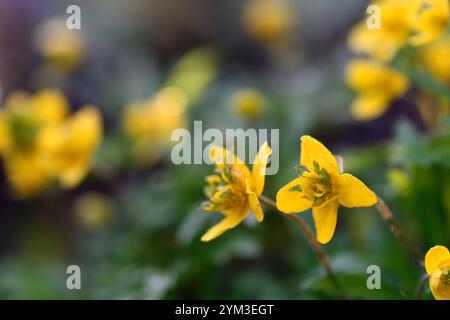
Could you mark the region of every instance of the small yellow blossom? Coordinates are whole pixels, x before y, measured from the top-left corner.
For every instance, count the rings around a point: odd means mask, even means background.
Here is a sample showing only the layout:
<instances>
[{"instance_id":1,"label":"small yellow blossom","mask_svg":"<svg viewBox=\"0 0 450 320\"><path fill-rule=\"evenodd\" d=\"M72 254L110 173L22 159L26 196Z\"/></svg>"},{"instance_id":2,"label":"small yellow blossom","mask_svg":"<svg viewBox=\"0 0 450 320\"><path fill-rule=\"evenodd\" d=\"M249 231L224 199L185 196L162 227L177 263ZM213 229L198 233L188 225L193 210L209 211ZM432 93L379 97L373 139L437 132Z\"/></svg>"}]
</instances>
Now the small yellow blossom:
<instances>
[{"instance_id":1,"label":"small yellow blossom","mask_svg":"<svg viewBox=\"0 0 450 320\"><path fill-rule=\"evenodd\" d=\"M265 174L268 159L272 151L266 142L261 147L255 159L251 172L245 164L236 156L232 154L227 150L217 146L211 147L211 159L215 163L217 174L206 177L207 186L205 192L209 200L203 207L204 211L221 212L225 217L222 221L207 231L201 238L202 241L209 241L219 236L228 230L235 227L245 219L251 210L259 223L263 221L263 212L258 198L262 193L264 188Z\"/></svg>"},{"instance_id":2,"label":"small yellow blossom","mask_svg":"<svg viewBox=\"0 0 450 320\"><path fill-rule=\"evenodd\" d=\"M84 35L81 30L71 30L66 27L66 18L52 18L40 25L35 35L35 40L36 48L45 59L51 64L64 71L70 71L77 67L81 62L85 54L86 48Z\"/></svg>"},{"instance_id":3,"label":"small yellow blossom","mask_svg":"<svg viewBox=\"0 0 450 320\"><path fill-rule=\"evenodd\" d=\"M446 247L442 246L436 246L429 249L425 257L425 267L426 271L430 277L429 281L429 285L432 293L436 300L450 300L450 252Z\"/></svg>"},{"instance_id":4,"label":"small yellow blossom","mask_svg":"<svg viewBox=\"0 0 450 320\"><path fill-rule=\"evenodd\" d=\"M428 43L439 37L445 30L448 24L449 15L448 4L448 0L376 0L371 3L378 6L381 14L380 21L380 28L368 28L366 18L358 24L351 30L348 41L350 48L355 52L365 54L380 61L388 61L392 59L401 47L409 43L416 45L420 45Z\"/></svg>"},{"instance_id":5,"label":"small yellow blossom","mask_svg":"<svg viewBox=\"0 0 450 320\"><path fill-rule=\"evenodd\" d=\"M380 20L380 29L368 29L366 18L364 19L351 30L349 37L349 45L352 50L358 53L363 53L379 60L385 61L389 60L395 55L398 50L408 39L415 21L417 12L419 8L417 1L413 0L378 0L371 3L379 7L381 15Z\"/></svg>"},{"instance_id":6,"label":"small yellow blossom","mask_svg":"<svg viewBox=\"0 0 450 320\"><path fill-rule=\"evenodd\" d=\"M348 65L346 71L346 79L349 86L359 94L352 105L352 114L355 119L364 121L368 121L376 118L383 114L389 106L392 101L404 95L408 88L409 84L408 79L401 74L377 62L363 59L354 59Z\"/></svg>"},{"instance_id":7,"label":"small yellow blossom","mask_svg":"<svg viewBox=\"0 0 450 320\"><path fill-rule=\"evenodd\" d=\"M259 91L254 89L249 88L247 89L242 89L233 94L230 101L230 104L235 114L243 118L248 121L252 121L260 118L264 112L265 104L265 100L263 96Z\"/></svg>"},{"instance_id":8,"label":"small yellow blossom","mask_svg":"<svg viewBox=\"0 0 450 320\"><path fill-rule=\"evenodd\" d=\"M102 138L102 123L100 114L96 108L92 106L85 106L77 112L71 117L56 125L49 126L43 129L39 137L39 145L44 158L44 162L50 175L58 179L61 184L64 188L71 188L79 184L90 169L94 153L99 145Z\"/></svg>"},{"instance_id":9,"label":"small yellow blossom","mask_svg":"<svg viewBox=\"0 0 450 320\"><path fill-rule=\"evenodd\" d=\"M336 159L328 149L317 140L309 136L303 136L301 139L301 151L299 171L300 176L289 183L279 190L276 197L276 201L278 209L287 214L302 212L312 208L314 221L317 234L317 240L324 244L329 242L333 236L337 221L337 216L339 204L349 208L356 207L368 207L374 205L377 201L377 197L365 184L355 177L350 174L341 174Z\"/></svg>"},{"instance_id":10,"label":"small yellow blossom","mask_svg":"<svg viewBox=\"0 0 450 320\"><path fill-rule=\"evenodd\" d=\"M68 117L69 104L63 94L56 89L44 89L31 96L24 92L18 92L11 94L0 111L0 154L3 159L7 179L18 196L23 197L33 196L41 192L52 180L59 179L64 187L72 187L79 183L84 176L90 166L91 157L100 139L101 123L98 113L93 107L89 107L88 112L80 111L72 118ZM91 134L95 135L95 139L91 139Z\"/></svg>"},{"instance_id":11,"label":"small yellow blossom","mask_svg":"<svg viewBox=\"0 0 450 320\"><path fill-rule=\"evenodd\" d=\"M443 85L450 86L450 32L437 41L430 44L420 49L419 59L424 69L428 73L443 84Z\"/></svg>"},{"instance_id":12,"label":"small yellow blossom","mask_svg":"<svg viewBox=\"0 0 450 320\"><path fill-rule=\"evenodd\" d=\"M442 35L442 33L446 30L449 23L449 0L417 0L421 6L418 15L415 25L415 34L412 35L410 40L413 45L422 45L433 41Z\"/></svg>"},{"instance_id":13,"label":"small yellow blossom","mask_svg":"<svg viewBox=\"0 0 450 320\"><path fill-rule=\"evenodd\" d=\"M175 87L165 87L157 93L153 99L146 101L131 104L126 107L122 119L122 126L126 134L133 139L136 154L140 160L146 163L151 163L158 159L161 155L171 144L171 135L173 131L178 128L184 128L186 125L185 111L187 104L187 98L183 91Z\"/></svg>"},{"instance_id":14,"label":"small yellow blossom","mask_svg":"<svg viewBox=\"0 0 450 320\"><path fill-rule=\"evenodd\" d=\"M0 155L3 157L6 174L9 182L19 196L27 197L39 193L45 186L49 178L47 171L44 165L39 147L39 134L46 126L55 124L63 120L68 111L68 104L62 93L53 89L44 89L31 96L24 92L16 92L11 94L5 102L4 108L0 109Z\"/></svg>"},{"instance_id":15,"label":"small yellow blossom","mask_svg":"<svg viewBox=\"0 0 450 320\"><path fill-rule=\"evenodd\" d=\"M295 25L296 19L295 11L289 0L248 0L245 5L242 14L242 22L249 35L255 40L267 44L283 45L287 43L292 35L293 29Z\"/></svg>"}]
</instances>

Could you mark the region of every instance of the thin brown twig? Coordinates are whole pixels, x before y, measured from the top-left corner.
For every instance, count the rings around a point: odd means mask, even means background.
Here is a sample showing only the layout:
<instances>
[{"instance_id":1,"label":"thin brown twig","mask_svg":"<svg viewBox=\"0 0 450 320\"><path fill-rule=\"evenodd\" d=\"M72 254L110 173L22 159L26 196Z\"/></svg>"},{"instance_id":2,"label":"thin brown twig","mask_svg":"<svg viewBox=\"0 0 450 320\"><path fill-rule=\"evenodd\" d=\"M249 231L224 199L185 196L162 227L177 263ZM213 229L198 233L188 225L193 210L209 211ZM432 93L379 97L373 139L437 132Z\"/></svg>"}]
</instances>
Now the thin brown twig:
<instances>
[{"instance_id":1,"label":"thin brown twig","mask_svg":"<svg viewBox=\"0 0 450 320\"><path fill-rule=\"evenodd\" d=\"M421 300L423 295L424 288L425 286L426 280L428 280L429 276L428 274L423 274L419 280L419 281L416 293L416 300Z\"/></svg>"},{"instance_id":2,"label":"thin brown twig","mask_svg":"<svg viewBox=\"0 0 450 320\"><path fill-rule=\"evenodd\" d=\"M309 243L316 255L320 263L328 276L337 289L341 289L337 278L332 269L327 255L320 243L316 239L313 232L304 220L304 219L298 216L299 215L289 214L289 215L281 213L278 209L275 202L271 199L261 195L259 198L261 202L268 206L272 208L277 212L281 214L288 219L292 221L302 230L306 237Z\"/></svg>"},{"instance_id":3,"label":"thin brown twig","mask_svg":"<svg viewBox=\"0 0 450 320\"><path fill-rule=\"evenodd\" d=\"M414 257L418 260L421 265L423 265L424 254L420 248L408 238L396 222L391 209L387 205L383 199L377 196L378 201L377 202L376 207L382 218L386 221L395 237L399 239Z\"/></svg>"}]
</instances>

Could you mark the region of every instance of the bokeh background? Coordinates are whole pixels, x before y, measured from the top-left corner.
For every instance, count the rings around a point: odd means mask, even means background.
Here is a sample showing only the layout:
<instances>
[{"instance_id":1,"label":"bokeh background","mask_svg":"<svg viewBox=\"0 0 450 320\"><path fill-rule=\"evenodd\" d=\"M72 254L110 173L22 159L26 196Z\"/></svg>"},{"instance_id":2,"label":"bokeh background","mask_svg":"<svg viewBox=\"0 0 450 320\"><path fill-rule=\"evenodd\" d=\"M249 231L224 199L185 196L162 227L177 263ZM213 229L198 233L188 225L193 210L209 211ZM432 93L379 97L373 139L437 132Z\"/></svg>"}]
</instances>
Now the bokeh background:
<instances>
[{"instance_id":1,"label":"bokeh background","mask_svg":"<svg viewBox=\"0 0 450 320\"><path fill-rule=\"evenodd\" d=\"M287 220L266 207L264 223L260 224L250 217L241 225L208 244L200 242L201 235L220 219L220 214L202 212L204 177L214 171L209 165L174 165L170 158L170 133L178 127L192 128L193 120L202 120L204 128L280 128L280 172L266 179L265 195L274 198L278 189L294 178L299 155L299 137L305 133L316 137L335 153L343 156L345 171L356 175L387 201L405 232L425 250L437 244L450 245L450 119L443 110L448 110L449 82L438 81L449 78L450 45L439 57L438 77L426 71L427 77L415 77L407 92L390 102L387 112L372 121L359 121L352 118L351 107L355 94L346 83L346 65L355 55L348 47L349 31L364 17L368 0L293 0L251 1L247 0L213 1L208 0L54 1L0 0L0 77L2 110L12 91L25 90L33 94L44 88L58 88L67 98L72 115L84 105L95 105L101 114L103 134L80 182L70 187L52 182L32 194L19 194L9 180L4 155L0 172L0 298L63 299L332 299L341 297L328 281L302 233ZM394 237L374 208L340 208L336 237L324 247L349 299L412 299L424 271ZM80 265L82 272L82 291L66 289L66 267L71 264ZM66 9L72 3L81 7L81 30L69 30L61 26L67 17ZM382 290L368 290L366 267L377 264L382 270ZM421 68L416 54L407 64L410 72ZM309 212L302 214L312 227L313 223ZM432 299L427 285L424 298Z\"/></svg>"}]
</instances>

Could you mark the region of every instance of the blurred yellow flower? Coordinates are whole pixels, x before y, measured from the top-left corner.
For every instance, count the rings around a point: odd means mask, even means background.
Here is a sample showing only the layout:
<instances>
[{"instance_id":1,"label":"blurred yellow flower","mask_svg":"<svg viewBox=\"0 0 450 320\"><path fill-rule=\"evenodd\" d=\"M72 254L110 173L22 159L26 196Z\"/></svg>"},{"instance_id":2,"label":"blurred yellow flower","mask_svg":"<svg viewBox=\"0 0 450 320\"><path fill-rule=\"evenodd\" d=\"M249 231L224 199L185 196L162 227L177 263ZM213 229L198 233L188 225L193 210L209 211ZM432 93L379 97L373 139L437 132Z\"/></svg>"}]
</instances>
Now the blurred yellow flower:
<instances>
[{"instance_id":1,"label":"blurred yellow flower","mask_svg":"<svg viewBox=\"0 0 450 320\"><path fill-rule=\"evenodd\" d=\"M432 293L436 300L450 300L450 252L446 247L442 246L436 246L431 248L430 248L425 257L425 267L426 271L430 277L429 281L429 285Z\"/></svg>"},{"instance_id":2,"label":"blurred yellow flower","mask_svg":"<svg viewBox=\"0 0 450 320\"><path fill-rule=\"evenodd\" d=\"M255 40L267 44L284 45L290 40L296 21L296 16L294 8L289 0L248 0L245 4L242 13L242 22L248 34Z\"/></svg>"},{"instance_id":3,"label":"blurred yellow flower","mask_svg":"<svg viewBox=\"0 0 450 320\"><path fill-rule=\"evenodd\" d=\"M165 87L157 93L153 99L146 101L131 104L126 107L122 117L122 126L125 133L133 139L136 154L140 160L146 163L151 163L159 158L164 151L171 145L171 135L173 131L178 128L182 128L186 127L185 111L187 104L187 98L183 91L175 87Z\"/></svg>"},{"instance_id":4,"label":"blurred yellow flower","mask_svg":"<svg viewBox=\"0 0 450 320\"><path fill-rule=\"evenodd\" d=\"M113 209L111 202L108 197L100 193L94 192L90 192L84 194L77 198L73 206L73 212L75 216L79 223L88 228L100 228L106 225L111 222L112 217Z\"/></svg>"},{"instance_id":5,"label":"blurred yellow flower","mask_svg":"<svg viewBox=\"0 0 450 320\"><path fill-rule=\"evenodd\" d=\"M265 106L265 100L263 95L259 91L255 89L248 88L246 89L242 89L233 94L230 100L231 107L235 114L239 116L248 121L258 120L263 114Z\"/></svg>"},{"instance_id":6,"label":"blurred yellow flower","mask_svg":"<svg viewBox=\"0 0 450 320\"><path fill-rule=\"evenodd\" d=\"M208 47L201 47L190 50L180 58L170 72L167 82L167 87L176 87L182 90L186 95L188 105L193 103L197 100L208 85L209 85L216 75L218 70L217 54L214 50Z\"/></svg>"},{"instance_id":7,"label":"blurred yellow flower","mask_svg":"<svg viewBox=\"0 0 450 320\"><path fill-rule=\"evenodd\" d=\"M89 144L87 137L92 130L89 126L82 125L73 134L72 141L68 147L71 155L62 151L62 143L59 150L55 145L50 149L51 142L67 139L69 128L77 127L68 123L80 123L78 114L72 119L67 117L69 108L67 100L62 93L54 89L44 89L31 96L24 92L18 92L11 94L5 103L4 108L0 109L0 154L3 158L6 175L9 182L19 197L29 197L39 193L55 178L60 179L64 187L72 187L78 184L88 169L90 162L86 163L80 175L69 183L67 176L73 167L58 166L64 161L71 162L81 158L90 158L96 145L84 150L79 146ZM101 126L99 116L95 125L99 131ZM67 129L55 129L63 127Z\"/></svg>"},{"instance_id":8,"label":"blurred yellow flower","mask_svg":"<svg viewBox=\"0 0 450 320\"><path fill-rule=\"evenodd\" d=\"M369 29L365 19L356 25L351 31L348 39L350 48L355 52L366 54L373 58L383 61L387 61L392 59L400 48L406 44L410 43L414 45L424 44L433 41L444 32L448 24L449 15L448 4L448 0L377 0L372 2L372 4L378 6L381 14L380 20L380 28Z\"/></svg>"},{"instance_id":9,"label":"blurred yellow flower","mask_svg":"<svg viewBox=\"0 0 450 320\"><path fill-rule=\"evenodd\" d=\"M65 71L69 71L79 66L85 54L86 48L85 41L85 37L81 30L71 30L67 28L65 18L54 18L44 21L38 28L35 35L35 45L40 54L50 63L60 69Z\"/></svg>"},{"instance_id":10,"label":"blurred yellow flower","mask_svg":"<svg viewBox=\"0 0 450 320\"><path fill-rule=\"evenodd\" d=\"M207 231L201 238L202 241L209 241L219 236L228 230L235 227L246 218L251 209L258 222L263 222L263 212L258 197L262 194L264 187L266 167L271 150L266 141L261 147L255 159L251 172L245 164L236 156L232 154L227 150L217 146L212 147L211 152L211 160L215 163L217 174L206 177L207 186L205 192L209 200L203 207L204 211L217 212L221 212L225 217L222 221Z\"/></svg>"},{"instance_id":11,"label":"blurred yellow flower","mask_svg":"<svg viewBox=\"0 0 450 320\"><path fill-rule=\"evenodd\" d=\"M3 157L4 161L4 165L8 180L19 196L30 196L40 192L44 187L49 177L43 163L39 147L39 135L44 127L62 121L66 114L68 109L68 105L66 99L59 91L52 89L47 89L37 92L33 97L24 92L16 92L11 94L6 101L4 107L0 111L0 153Z\"/></svg>"},{"instance_id":12,"label":"blurred yellow flower","mask_svg":"<svg viewBox=\"0 0 450 320\"><path fill-rule=\"evenodd\" d=\"M317 140L309 136L301 137L300 176L289 183L279 190L276 197L276 203L279 210L287 214L302 212L312 208L314 221L317 234L317 240L321 243L325 244L329 242L333 236L337 221L337 216L339 204L349 208L356 207L369 207L377 203L377 197L365 184L355 177L350 174L341 174L336 159L328 149Z\"/></svg>"},{"instance_id":13,"label":"blurred yellow flower","mask_svg":"<svg viewBox=\"0 0 450 320\"><path fill-rule=\"evenodd\" d=\"M446 35L437 41L430 44L420 49L419 59L427 73L428 73L435 78L440 81L443 85L450 86L450 34L446 34Z\"/></svg>"},{"instance_id":14,"label":"blurred yellow flower","mask_svg":"<svg viewBox=\"0 0 450 320\"><path fill-rule=\"evenodd\" d=\"M449 0L418 0L420 7L417 19L415 23L415 33L412 35L410 40L413 45L421 45L432 42L442 35L442 33L446 30L449 23Z\"/></svg>"},{"instance_id":15,"label":"blurred yellow flower","mask_svg":"<svg viewBox=\"0 0 450 320\"><path fill-rule=\"evenodd\" d=\"M389 106L392 101L404 95L408 88L409 84L409 80L399 73L377 62L363 59L354 59L347 65L346 74L346 80L349 86L359 94L352 105L352 116L356 119L364 121L368 121L376 118L383 114Z\"/></svg>"},{"instance_id":16,"label":"blurred yellow flower","mask_svg":"<svg viewBox=\"0 0 450 320\"><path fill-rule=\"evenodd\" d=\"M43 160L49 173L58 180L64 188L71 188L79 184L90 169L94 153L101 142L102 136L102 125L101 116L98 110L92 106L85 106L72 116L57 124L49 126L43 129L39 137L39 146L44 157Z\"/></svg>"}]
</instances>

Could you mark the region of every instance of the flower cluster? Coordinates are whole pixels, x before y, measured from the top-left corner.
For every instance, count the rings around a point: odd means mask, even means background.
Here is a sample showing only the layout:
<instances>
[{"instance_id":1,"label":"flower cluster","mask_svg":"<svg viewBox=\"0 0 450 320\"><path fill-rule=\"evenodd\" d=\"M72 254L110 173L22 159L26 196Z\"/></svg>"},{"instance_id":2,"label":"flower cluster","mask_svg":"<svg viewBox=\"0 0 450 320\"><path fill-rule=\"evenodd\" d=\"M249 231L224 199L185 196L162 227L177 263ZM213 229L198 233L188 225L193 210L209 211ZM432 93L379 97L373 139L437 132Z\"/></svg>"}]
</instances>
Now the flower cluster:
<instances>
[{"instance_id":1,"label":"flower cluster","mask_svg":"<svg viewBox=\"0 0 450 320\"><path fill-rule=\"evenodd\" d=\"M341 174L336 160L329 150L318 141L310 136L302 136L301 141L302 150L298 170L300 176L279 190L277 196L276 203L277 209L286 214L291 214L304 211L312 208L317 234L317 240L322 243L328 243L333 236L337 220L337 213L339 205L347 207L356 207L373 206L377 201L376 195L357 178L349 174ZM202 208L207 211L221 211L226 217L223 221L211 229L201 238L206 242L218 236L227 230L234 227L244 219L251 209L259 223L264 218L258 199L264 189L264 172L271 151L266 142L261 148L257 156L251 173L241 160L224 149L213 147L211 154L212 160L216 163L217 175L207 177L208 186L205 192L210 201ZM228 157L227 163L222 161Z\"/></svg>"},{"instance_id":2,"label":"flower cluster","mask_svg":"<svg viewBox=\"0 0 450 320\"><path fill-rule=\"evenodd\" d=\"M44 89L33 95L23 92L16 92L11 94L0 111L0 154L3 158L4 165L8 180L18 196L25 197L36 195L42 191L53 181L58 181L63 188L71 188L79 184L87 173L91 165L93 155L102 138L102 123L100 114L94 106L85 106L69 117L69 106L68 102L62 93L54 89Z\"/></svg>"},{"instance_id":3,"label":"flower cluster","mask_svg":"<svg viewBox=\"0 0 450 320\"><path fill-rule=\"evenodd\" d=\"M333 237L337 222L338 209L340 205L350 208L357 207L369 207L375 205L378 200L376 195L359 179L348 173L342 173L336 157L322 144L311 136L302 136L301 141L300 164L296 167L299 177L288 183L278 191L276 198L276 206L279 211L288 215L312 209L317 241L323 244L328 243ZM261 147L255 159L251 173L243 161L226 149L218 146L211 147L211 159L216 167L216 174L205 177L207 184L205 191L208 200L203 206L203 210L209 212L220 212L225 216L223 220L211 228L201 237L201 241L210 241L221 235L226 231L235 227L243 221L251 210L258 222L263 222L264 214L259 200L262 195L264 188L266 167L271 154L271 150L266 141ZM450 253L448 249L442 246L435 246L429 250L425 257L425 268L430 278L429 282L432 293L436 299L450 299Z\"/></svg>"},{"instance_id":4,"label":"flower cluster","mask_svg":"<svg viewBox=\"0 0 450 320\"><path fill-rule=\"evenodd\" d=\"M379 26L370 28L366 19L357 24L350 33L348 40L350 48L354 53L363 55L363 58L356 58L347 65L347 81L350 88L356 91L358 95L352 106L352 114L357 120L367 121L375 119L384 113L392 102L406 93L410 85L409 75L398 68L398 62L394 63L396 59L408 64L408 57L398 58L402 50L414 55L421 57L422 65L407 66L411 68L418 68L422 71L430 72L434 76L437 70L437 80L449 76L441 65L446 63L445 55L449 52L442 40L445 36L449 21L449 2L445 0L377 0L370 3L379 9L379 14L375 17L379 19Z\"/></svg>"}]
</instances>

